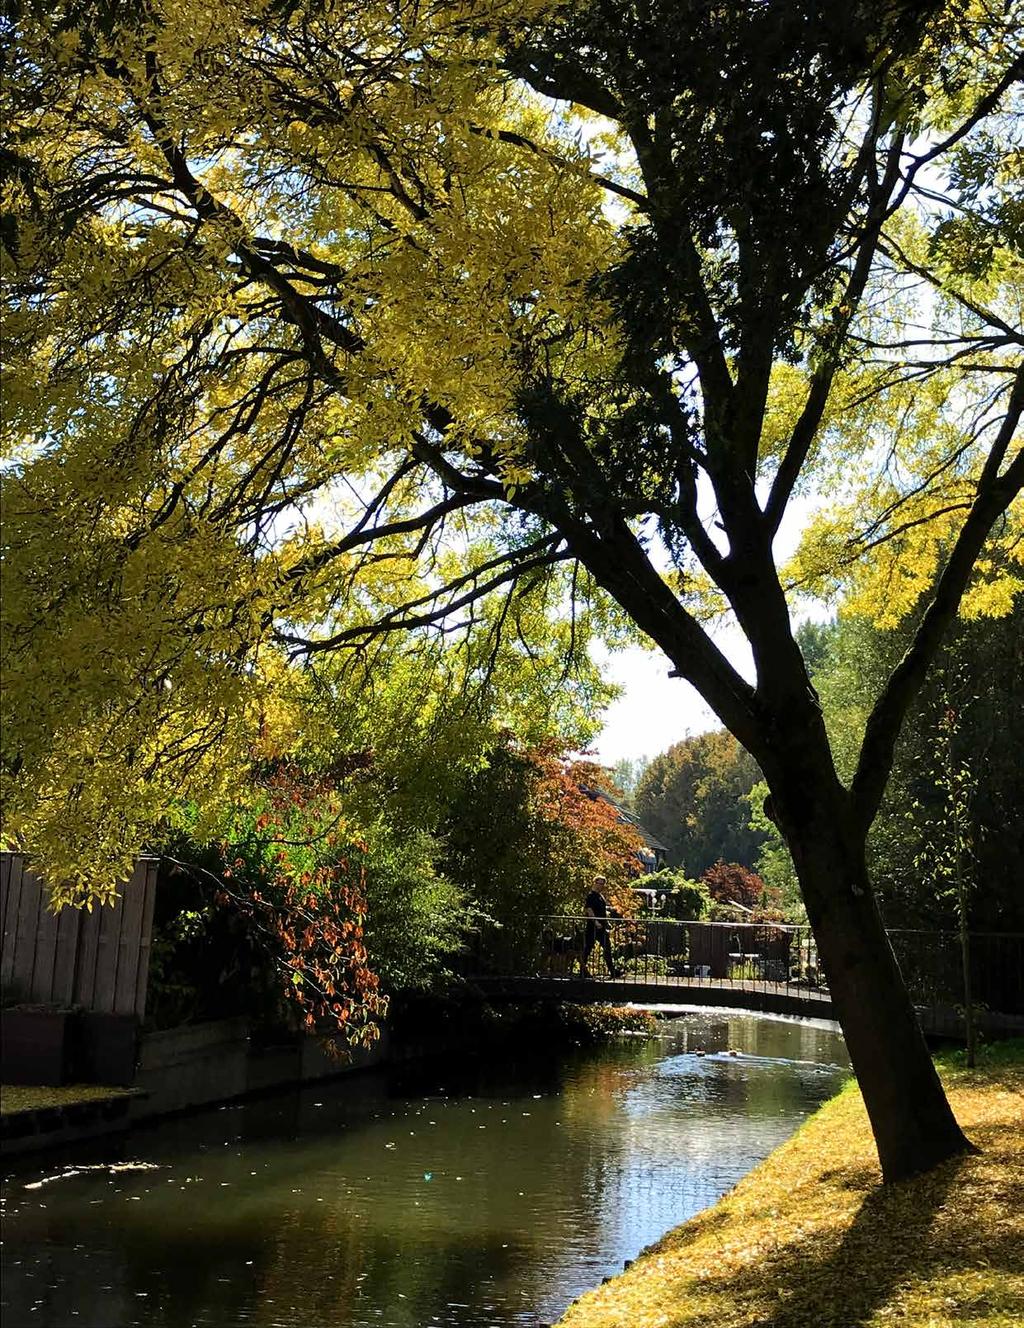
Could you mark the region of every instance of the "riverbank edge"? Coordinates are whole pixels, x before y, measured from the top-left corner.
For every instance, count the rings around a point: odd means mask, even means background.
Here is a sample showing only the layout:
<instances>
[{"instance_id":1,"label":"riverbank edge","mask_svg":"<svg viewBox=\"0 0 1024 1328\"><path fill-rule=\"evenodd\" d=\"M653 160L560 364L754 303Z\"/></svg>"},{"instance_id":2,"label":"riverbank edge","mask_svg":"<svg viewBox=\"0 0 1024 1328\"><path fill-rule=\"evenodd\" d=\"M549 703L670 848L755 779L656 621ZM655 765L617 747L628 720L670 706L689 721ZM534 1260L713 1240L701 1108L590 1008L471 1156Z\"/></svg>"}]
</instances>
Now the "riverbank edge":
<instances>
[{"instance_id":1,"label":"riverbank edge","mask_svg":"<svg viewBox=\"0 0 1024 1328\"><path fill-rule=\"evenodd\" d=\"M584 1007L556 1001L523 1003L496 1009L475 994L450 1007L446 1020L434 1002L423 1002L411 1017L407 1009L397 1030L385 1024L373 1045L349 1049L344 1059L331 1056L317 1037L298 1033L266 1042L243 1016L144 1033L139 1040L136 1077L133 1086L69 1085L54 1088L0 1084L0 1098L36 1096L37 1102L10 1111L6 1100L0 1104L0 1153L4 1158L55 1151L111 1135L128 1133L133 1127L173 1115L185 1115L228 1103L408 1063L454 1056L475 1056L518 1040L554 1039L561 1045L594 1044L620 1033L651 1035L655 1019L646 1011L603 1005Z\"/></svg>"},{"instance_id":2,"label":"riverbank edge","mask_svg":"<svg viewBox=\"0 0 1024 1328\"><path fill-rule=\"evenodd\" d=\"M955 1114L980 1151L901 1184L883 1187L867 1116L853 1080L715 1205L668 1232L617 1275L572 1303L556 1328L757 1328L876 1328L895 1324L924 1328L1010 1328L1024 1319L1024 1039L983 1047L976 1071L965 1069L963 1053L944 1054L937 1063Z\"/></svg>"}]
</instances>

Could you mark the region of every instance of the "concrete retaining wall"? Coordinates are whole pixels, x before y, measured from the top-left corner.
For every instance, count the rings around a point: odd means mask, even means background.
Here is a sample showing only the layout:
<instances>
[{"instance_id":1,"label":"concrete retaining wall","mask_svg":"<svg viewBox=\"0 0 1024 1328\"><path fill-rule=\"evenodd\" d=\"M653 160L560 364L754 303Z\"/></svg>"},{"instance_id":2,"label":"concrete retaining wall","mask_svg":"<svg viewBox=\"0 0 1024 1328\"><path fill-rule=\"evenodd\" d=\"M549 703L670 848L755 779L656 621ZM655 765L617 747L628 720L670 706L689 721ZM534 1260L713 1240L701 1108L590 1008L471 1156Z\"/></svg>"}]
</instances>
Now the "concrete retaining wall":
<instances>
[{"instance_id":1,"label":"concrete retaining wall","mask_svg":"<svg viewBox=\"0 0 1024 1328\"><path fill-rule=\"evenodd\" d=\"M271 1089L314 1081L379 1064L384 1057L383 1038L368 1051L357 1049L347 1063L331 1059L315 1038L299 1036L266 1046L252 1040L247 1019L239 1017L144 1034L140 1041L140 1056L136 1085L148 1095L133 1105L132 1118L137 1120L219 1102Z\"/></svg>"},{"instance_id":2,"label":"concrete retaining wall","mask_svg":"<svg viewBox=\"0 0 1024 1328\"><path fill-rule=\"evenodd\" d=\"M183 1109L241 1095L247 1090L249 1042L248 1020L235 1018L145 1034L141 1037L136 1085L149 1095L135 1105L135 1118Z\"/></svg>"}]
</instances>

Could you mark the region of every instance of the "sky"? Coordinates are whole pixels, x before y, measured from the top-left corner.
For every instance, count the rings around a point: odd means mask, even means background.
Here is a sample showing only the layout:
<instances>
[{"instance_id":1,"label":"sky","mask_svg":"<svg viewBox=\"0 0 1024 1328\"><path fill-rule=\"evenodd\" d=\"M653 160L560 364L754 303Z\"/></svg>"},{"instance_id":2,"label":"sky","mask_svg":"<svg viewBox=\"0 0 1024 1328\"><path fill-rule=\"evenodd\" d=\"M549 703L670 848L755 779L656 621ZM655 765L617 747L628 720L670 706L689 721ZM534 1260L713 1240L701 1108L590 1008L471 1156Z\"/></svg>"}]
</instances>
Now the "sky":
<instances>
[{"instance_id":1,"label":"sky","mask_svg":"<svg viewBox=\"0 0 1024 1328\"><path fill-rule=\"evenodd\" d=\"M603 730L592 745L600 764L612 766L622 759L652 758L686 737L722 727L720 722L694 688L683 679L668 677L672 665L659 650L635 646L611 653L595 648L594 653L602 665L604 676L625 688L622 694L608 709ZM732 627L715 634L715 641L738 670L749 678L751 674L748 651L738 628Z\"/></svg>"},{"instance_id":2,"label":"sky","mask_svg":"<svg viewBox=\"0 0 1024 1328\"><path fill-rule=\"evenodd\" d=\"M668 677L670 662L658 651L646 651L638 646L605 657L604 675L624 687L624 693L608 708L604 728L593 746L600 764L613 767L621 759L651 758L687 736L719 726L717 719L692 686L683 680Z\"/></svg>"}]
</instances>

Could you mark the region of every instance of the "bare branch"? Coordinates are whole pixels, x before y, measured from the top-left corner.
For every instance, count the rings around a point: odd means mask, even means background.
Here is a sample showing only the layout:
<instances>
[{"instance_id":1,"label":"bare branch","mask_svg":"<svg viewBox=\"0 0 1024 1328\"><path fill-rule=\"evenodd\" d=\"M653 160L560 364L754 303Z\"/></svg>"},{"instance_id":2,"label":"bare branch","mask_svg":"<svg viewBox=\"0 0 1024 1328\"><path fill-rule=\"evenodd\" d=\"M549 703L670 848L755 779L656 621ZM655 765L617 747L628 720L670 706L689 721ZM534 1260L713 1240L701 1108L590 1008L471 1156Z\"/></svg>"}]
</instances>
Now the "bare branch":
<instances>
[{"instance_id":1,"label":"bare branch","mask_svg":"<svg viewBox=\"0 0 1024 1328\"><path fill-rule=\"evenodd\" d=\"M914 262L891 236L882 235L879 245L880 251L907 270L922 278L944 295L958 303L965 309L990 326L998 328L1005 338L1003 344L1024 345L1024 331L1007 323L990 309L951 287L932 271Z\"/></svg>"}]
</instances>

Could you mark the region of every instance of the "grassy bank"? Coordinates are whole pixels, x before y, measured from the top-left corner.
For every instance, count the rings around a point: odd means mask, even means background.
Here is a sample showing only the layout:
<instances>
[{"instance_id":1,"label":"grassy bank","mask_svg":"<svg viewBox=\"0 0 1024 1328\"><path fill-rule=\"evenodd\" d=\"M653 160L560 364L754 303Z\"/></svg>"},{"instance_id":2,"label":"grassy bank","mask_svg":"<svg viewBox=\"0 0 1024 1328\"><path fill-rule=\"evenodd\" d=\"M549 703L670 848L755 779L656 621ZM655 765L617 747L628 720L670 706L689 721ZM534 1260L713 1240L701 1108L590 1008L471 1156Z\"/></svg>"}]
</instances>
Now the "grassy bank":
<instances>
[{"instance_id":1,"label":"grassy bank","mask_svg":"<svg viewBox=\"0 0 1024 1328\"><path fill-rule=\"evenodd\" d=\"M9 1085L0 1085L0 1115L11 1115L22 1111L59 1108L131 1096L131 1090L115 1087L88 1084L68 1085L56 1087L43 1086Z\"/></svg>"},{"instance_id":2,"label":"grassy bank","mask_svg":"<svg viewBox=\"0 0 1024 1328\"><path fill-rule=\"evenodd\" d=\"M885 1328L898 1324L923 1328L1017 1328L1024 1323L1024 1041L986 1048L976 1071L967 1072L955 1056L940 1067L957 1118L982 1153L950 1162L923 1177L884 1189L861 1097L852 1083L714 1207L667 1235L618 1277L580 1299L559 1322L565 1328Z\"/></svg>"}]
</instances>

